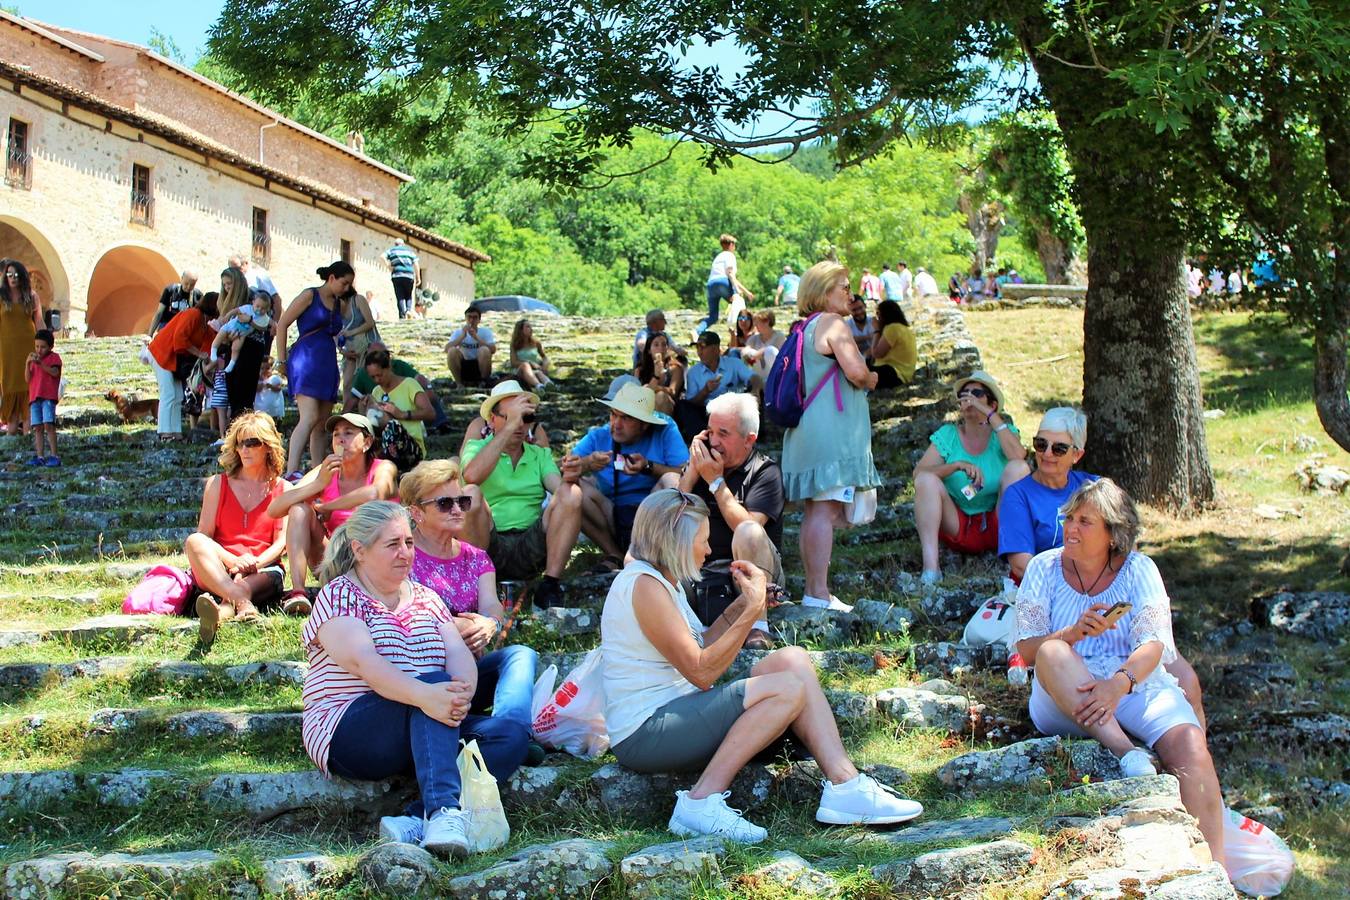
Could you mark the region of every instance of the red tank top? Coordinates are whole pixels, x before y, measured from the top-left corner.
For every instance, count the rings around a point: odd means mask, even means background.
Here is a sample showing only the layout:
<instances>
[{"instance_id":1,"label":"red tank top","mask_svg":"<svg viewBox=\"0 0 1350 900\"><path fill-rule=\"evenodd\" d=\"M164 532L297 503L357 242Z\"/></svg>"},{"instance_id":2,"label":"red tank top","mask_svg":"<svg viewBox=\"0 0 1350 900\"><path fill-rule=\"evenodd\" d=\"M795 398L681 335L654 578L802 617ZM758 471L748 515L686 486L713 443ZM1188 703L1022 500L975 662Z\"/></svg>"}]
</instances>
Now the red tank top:
<instances>
[{"instance_id":1,"label":"red tank top","mask_svg":"<svg viewBox=\"0 0 1350 900\"><path fill-rule=\"evenodd\" d=\"M278 479L255 507L245 511L229 485L228 476L221 474L220 499L216 515L214 539L227 551L234 554L247 553L257 557L271 546L283 521L266 515L267 506L285 489L285 482Z\"/></svg>"}]
</instances>

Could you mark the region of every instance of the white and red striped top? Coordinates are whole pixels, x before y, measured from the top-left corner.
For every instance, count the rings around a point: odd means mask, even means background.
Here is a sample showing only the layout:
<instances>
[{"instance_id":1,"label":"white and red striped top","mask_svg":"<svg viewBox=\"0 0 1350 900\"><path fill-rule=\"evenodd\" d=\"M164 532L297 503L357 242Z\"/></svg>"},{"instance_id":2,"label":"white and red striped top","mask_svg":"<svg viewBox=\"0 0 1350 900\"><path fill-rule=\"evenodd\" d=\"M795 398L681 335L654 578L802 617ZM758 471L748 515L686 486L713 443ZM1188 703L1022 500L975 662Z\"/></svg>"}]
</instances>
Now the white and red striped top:
<instances>
[{"instance_id":1,"label":"white and red striped top","mask_svg":"<svg viewBox=\"0 0 1350 900\"><path fill-rule=\"evenodd\" d=\"M373 690L365 681L344 670L316 640L320 627L330 619L344 617L359 619L366 625L378 653L407 674L414 676L446 669L446 650L440 628L443 623L454 625L452 615L434 591L411 581L412 599L393 612L381 602L367 595L356 580L344 574L321 589L302 632L302 642L308 654L309 668L303 687L303 742L308 755L325 775L329 775L328 756L333 734L351 702Z\"/></svg>"}]
</instances>

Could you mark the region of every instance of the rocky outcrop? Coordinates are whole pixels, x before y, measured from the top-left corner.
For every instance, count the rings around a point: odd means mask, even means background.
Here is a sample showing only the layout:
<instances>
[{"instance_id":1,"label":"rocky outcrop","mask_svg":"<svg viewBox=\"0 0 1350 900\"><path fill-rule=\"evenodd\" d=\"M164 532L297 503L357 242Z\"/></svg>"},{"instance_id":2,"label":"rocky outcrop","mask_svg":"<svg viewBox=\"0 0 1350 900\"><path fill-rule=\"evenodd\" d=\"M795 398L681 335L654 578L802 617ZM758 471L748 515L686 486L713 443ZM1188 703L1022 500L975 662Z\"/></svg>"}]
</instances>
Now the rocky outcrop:
<instances>
[{"instance_id":1,"label":"rocky outcrop","mask_svg":"<svg viewBox=\"0 0 1350 900\"><path fill-rule=\"evenodd\" d=\"M484 870L453 878L448 881L449 896L466 900L529 900L546 897L550 898L588 900L595 896L596 886L612 875L615 865L607 858L612 846L607 842L578 839L571 839L549 844L537 844L522 849Z\"/></svg>"}]
</instances>

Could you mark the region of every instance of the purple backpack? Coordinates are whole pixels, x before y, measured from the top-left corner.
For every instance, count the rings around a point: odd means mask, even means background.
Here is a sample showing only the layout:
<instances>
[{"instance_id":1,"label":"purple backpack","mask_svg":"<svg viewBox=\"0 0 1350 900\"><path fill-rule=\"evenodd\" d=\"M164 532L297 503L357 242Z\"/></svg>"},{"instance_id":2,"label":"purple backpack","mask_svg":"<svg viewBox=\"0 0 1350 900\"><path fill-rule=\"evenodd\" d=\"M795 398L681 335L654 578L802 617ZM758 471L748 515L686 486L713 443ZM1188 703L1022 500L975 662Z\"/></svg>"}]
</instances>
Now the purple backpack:
<instances>
[{"instance_id":1,"label":"purple backpack","mask_svg":"<svg viewBox=\"0 0 1350 900\"><path fill-rule=\"evenodd\" d=\"M836 406L841 413L844 409L841 389L838 381L841 371L836 362L809 394L805 394L804 346L806 329L821 313L816 313L805 319L794 323L770 369L765 387L764 406L768 419L782 428L796 428L804 413L828 381L833 380Z\"/></svg>"}]
</instances>

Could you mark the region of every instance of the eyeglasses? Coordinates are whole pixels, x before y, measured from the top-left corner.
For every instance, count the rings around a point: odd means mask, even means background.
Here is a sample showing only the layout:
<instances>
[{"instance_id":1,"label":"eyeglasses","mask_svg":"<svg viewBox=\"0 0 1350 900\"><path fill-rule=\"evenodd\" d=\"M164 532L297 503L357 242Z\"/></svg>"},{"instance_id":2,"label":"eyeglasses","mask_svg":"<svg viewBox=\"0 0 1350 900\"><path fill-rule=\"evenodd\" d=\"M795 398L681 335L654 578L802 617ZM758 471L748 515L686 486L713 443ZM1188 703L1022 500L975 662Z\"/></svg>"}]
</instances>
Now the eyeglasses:
<instances>
[{"instance_id":1,"label":"eyeglasses","mask_svg":"<svg viewBox=\"0 0 1350 900\"><path fill-rule=\"evenodd\" d=\"M239 441L239 446L243 448L252 449L256 449L263 446L264 442L260 439L255 437L250 437Z\"/></svg>"},{"instance_id":2,"label":"eyeglasses","mask_svg":"<svg viewBox=\"0 0 1350 900\"><path fill-rule=\"evenodd\" d=\"M533 425L537 420L537 415L534 413L526 413L521 418L522 424ZM504 421L507 417L504 414L494 409L493 414L494 417L502 418Z\"/></svg>"},{"instance_id":3,"label":"eyeglasses","mask_svg":"<svg viewBox=\"0 0 1350 900\"><path fill-rule=\"evenodd\" d=\"M1052 443L1041 437L1038 436L1033 438L1032 445L1036 453L1044 453L1049 449L1055 457L1062 457L1066 455L1070 449L1074 449L1072 445L1061 442Z\"/></svg>"},{"instance_id":4,"label":"eyeglasses","mask_svg":"<svg viewBox=\"0 0 1350 900\"><path fill-rule=\"evenodd\" d=\"M978 399L987 399L991 394L982 388L976 387L964 388L958 392L958 398L965 396L972 396Z\"/></svg>"},{"instance_id":5,"label":"eyeglasses","mask_svg":"<svg viewBox=\"0 0 1350 900\"><path fill-rule=\"evenodd\" d=\"M417 502L419 506L434 505L440 513L449 513L453 508L457 507L465 513L472 507L472 499L470 495L463 494L455 496L445 496Z\"/></svg>"}]
</instances>

